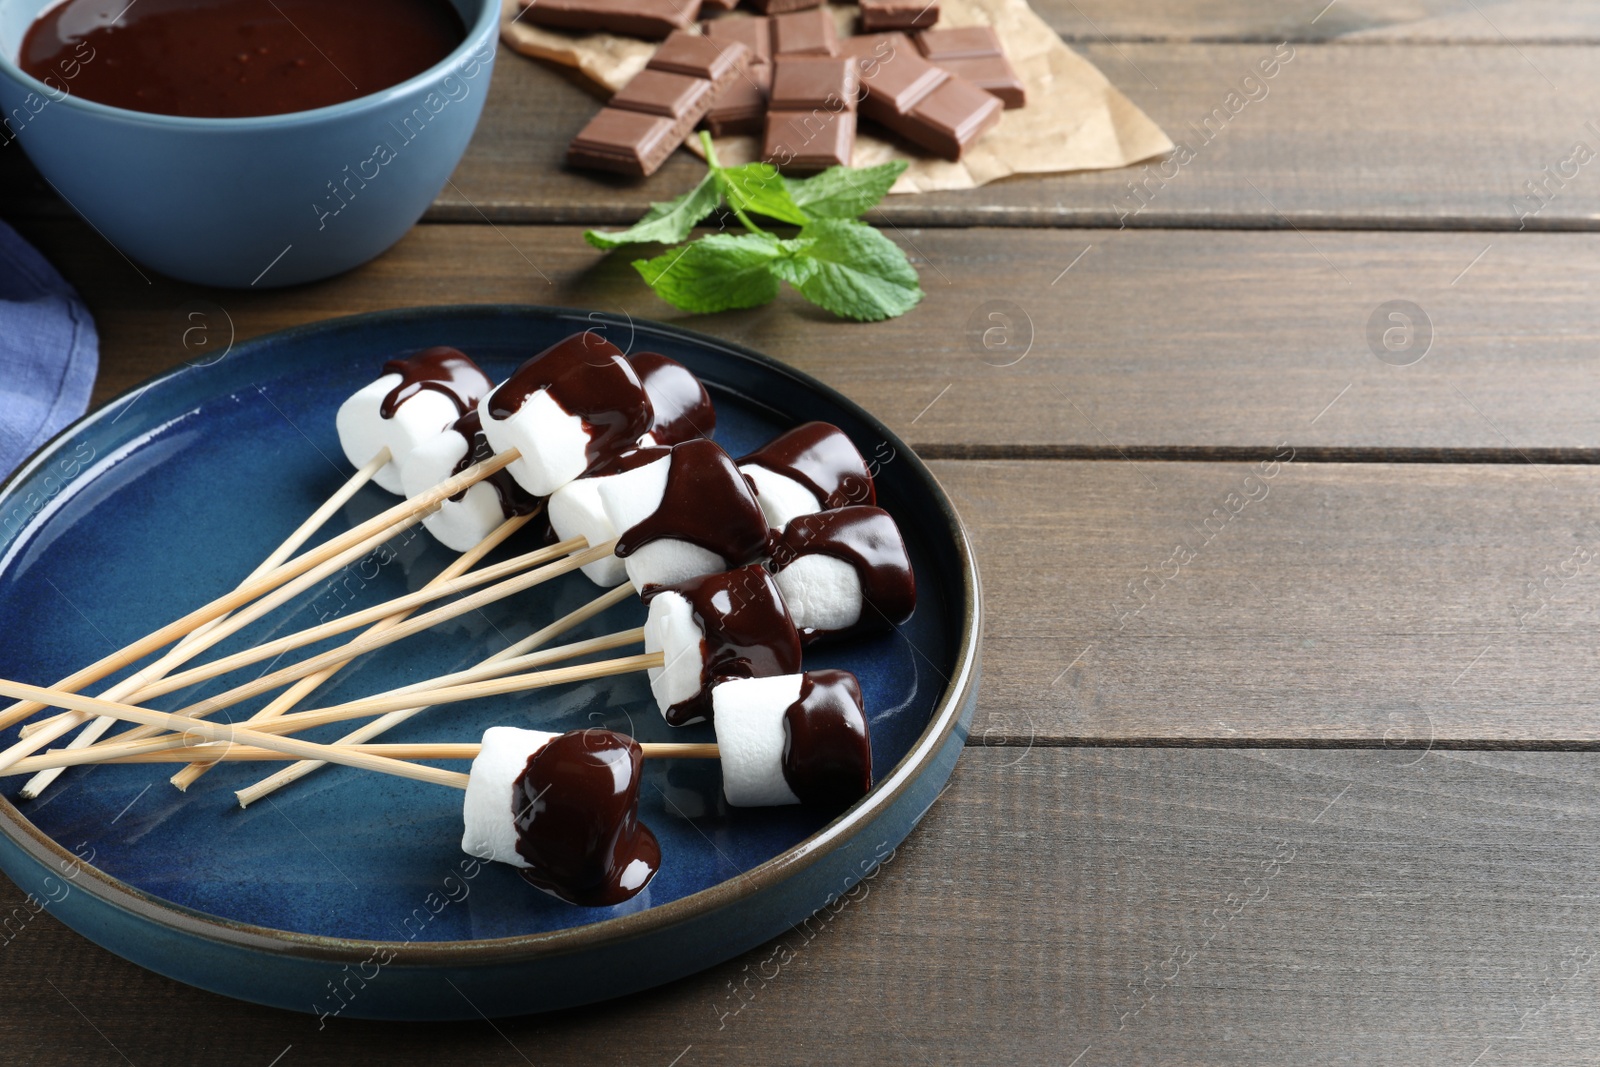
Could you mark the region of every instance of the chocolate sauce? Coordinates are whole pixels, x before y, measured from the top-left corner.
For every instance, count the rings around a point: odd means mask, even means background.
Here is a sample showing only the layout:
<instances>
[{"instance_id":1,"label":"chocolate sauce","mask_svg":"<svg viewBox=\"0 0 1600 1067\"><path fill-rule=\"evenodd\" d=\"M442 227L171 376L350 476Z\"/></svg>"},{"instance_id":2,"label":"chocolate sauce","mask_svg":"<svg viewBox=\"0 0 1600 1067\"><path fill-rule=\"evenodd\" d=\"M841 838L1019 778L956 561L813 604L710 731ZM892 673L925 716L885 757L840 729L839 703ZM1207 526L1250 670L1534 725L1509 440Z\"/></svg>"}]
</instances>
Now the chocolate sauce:
<instances>
[{"instance_id":1,"label":"chocolate sauce","mask_svg":"<svg viewBox=\"0 0 1600 1067\"><path fill-rule=\"evenodd\" d=\"M637 820L643 752L631 738L603 729L584 729L557 736L531 757L512 789L512 813L518 833L517 853L531 866L520 873L530 884L572 903L584 906L611 906L626 901L643 889L660 867L660 845L651 830Z\"/></svg>"},{"instance_id":2,"label":"chocolate sauce","mask_svg":"<svg viewBox=\"0 0 1600 1067\"><path fill-rule=\"evenodd\" d=\"M459 475L472 465L490 458L495 454L482 431L480 413L474 408L459 418L451 427L469 443L468 451L452 470L451 476ZM502 513L507 517L529 514L538 506L539 500L521 487L506 468L502 468L482 480L494 488L498 496ZM455 503L463 500L471 486L448 498Z\"/></svg>"},{"instance_id":3,"label":"chocolate sauce","mask_svg":"<svg viewBox=\"0 0 1600 1067\"><path fill-rule=\"evenodd\" d=\"M874 505L876 497L872 477L861 454L843 431L831 424L813 421L795 427L738 461L740 465L753 464L790 477L812 491L827 509L851 505Z\"/></svg>"},{"instance_id":4,"label":"chocolate sauce","mask_svg":"<svg viewBox=\"0 0 1600 1067\"><path fill-rule=\"evenodd\" d=\"M711 437L716 425L716 414L710 398L701 382L682 364L655 352L642 352L628 357L651 400L654 416L649 432L657 445L669 446L694 439Z\"/></svg>"},{"instance_id":5,"label":"chocolate sauce","mask_svg":"<svg viewBox=\"0 0 1600 1067\"><path fill-rule=\"evenodd\" d=\"M437 391L452 401L460 415L472 411L494 385L472 360L459 350L445 346L437 346L423 351L412 357L387 361L383 366L382 374L400 374L402 379L385 397L380 407L381 418L392 419L399 407L423 390Z\"/></svg>"},{"instance_id":6,"label":"chocolate sauce","mask_svg":"<svg viewBox=\"0 0 1600 1067\"><path fill-rule=\"evenodd\" d=\"M852 565L860 579L864 606L856 624L840 630L801 629L803 645L827 638L852 637L888 630L910 618L916 603L915 579L902 535L890 514L876 507L853 506L796 517L773 540L771 567L779 572L801 556L811 554L826 554Z\"/></svg>"},{"instance_id":7,"label":"chocolate sauce","mask_svg":"<svg viewBox=\"0 0 1600 1067\"><path fill-rule=\"evenodd\" d=\"M446 0L142 0L68 0L40 14L24 36L18 65L48 85L105 104L141 112L209 118L265 116L320 108L381 91L425 71L447 57L465 38L466 29L454 6Z\"/></svg>"},{"instance_id":8,"label":"chocolate sauce","mask_svg":"<svg viewBox=\"0 0 1600 1067\"><path fill-rule=\"evenodd\" d=\"M843 670L814 670L803 674L799 699L784 712L785 742L782 768L788 786L803 803L833 809L846 807L865 796L872 786L872 764L870 736L864 716L862 693L856 676Z\"/></svg>"},{"instance_id":9,"label":"chocolate sauce","mask_svg":"<svg viewBox=\"0 0 1600 1067\"><path fill-rule=\"evenodd\" d=\"M748 481L722 448L710 440L696 439L672 446L664 496L657 510L628 530L620 532L614 554L623 559L647 543L666 537L693 543L722 557L731 566L763 556L770 532ZM637 466L659 458L663 449L640 449L619 461Z\"/></svg>"},{"instance_id":10,"label":"chocolate sauce","mask_svg":"<svg viewBox=\"0 0 1600 1067\"><path fill-rule=\"evenodd\" d=\"M587 331L568 337L528 360L490 395L490 415L497 420L509 418L537 391L543 388L564 412L581 418L589 438L586 448L590 472L633 447L654 421L651 402L636 373L619 348L599 334Z\"/></svg>"},{"instance_id":11,"label":"chocolate sauce","mask_svg":"<svg viewBox=\"0 0 1600 1067\"><path fill-rule=\"evenodd\" d=\"M792 620L773 579L760 563L653 589L649 597L670 589L687 599L692 613L702 630L701 689L696 695L667 709L663 716L671 726L712 715L710 689L718 682L733 678L757 678L797 673L801 662L800 642Z\"/></svg>"}]
</instances>

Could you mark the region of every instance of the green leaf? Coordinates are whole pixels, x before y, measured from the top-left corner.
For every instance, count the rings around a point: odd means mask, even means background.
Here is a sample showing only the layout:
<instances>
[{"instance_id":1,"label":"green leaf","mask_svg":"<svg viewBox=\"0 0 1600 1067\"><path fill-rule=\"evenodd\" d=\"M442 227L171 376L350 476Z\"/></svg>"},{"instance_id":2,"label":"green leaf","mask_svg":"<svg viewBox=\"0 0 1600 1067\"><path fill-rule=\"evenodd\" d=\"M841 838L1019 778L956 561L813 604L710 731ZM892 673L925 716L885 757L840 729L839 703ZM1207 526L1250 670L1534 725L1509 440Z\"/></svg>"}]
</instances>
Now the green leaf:
<instances>
[{"instance_id":1,"label":"green leaf","mask_svg":"<svg viewBox=\"0 0 1600 1067\"><path fill-rule=\"evenodd\" d=\"M771 266L792 253L792 243L764 234L726 235L716 233L648 260L637 260L632 264L662 299L684 310L701 313L756 306L774 300L780 288Z\"/></svg>"},{"instance_id":2,"label":"green leaf","mask_svg":"<svg viewBox=\"0 0 1600 1067\"><path fill-rule=\"evenodd\" d=\"M652 204L649 210L634 226L622 231L607 232L588 230L584 238L595 247L607 250L626 244L639 243L675 244L686 239L697 224L713 212L721 202L722 190L709 171L705 178L692 190L670 201Z\"/></svg>"},{"instance_id":3,"label":"green leaf","mask_svg":"<svg viewBox=\"0 0 1600 1067\"><path fill-rule=\"evenodd\" d=\"M916 273L900 248L873 227L855 220L821 219L802 229L793 257L774 260L770 268L796 288L812 302L840 316L861 321L876 321L901 315L916 305L923 296Z\"/></svg>"},{"instance_id":4,"label":"green leaf","mask_svg":"<svg viewBox=\"0 0 1600 1067\"><path fill-rule=\"evenodd\" d=\"M790 198L804 214L816 219L827 218L855 218L879 202L886 194L907 166L906 161L896 161L873 167L859 168L835 166L807 179L786 181Z\"/></svg>"},{"instance_id":5,"label":"green leaf","mask_svg":"<svg viewBox=\"0 0 1600 1067\"><path fill-rule=\"evenodd\" d=\"M795 225L804 226L811 218L792 201L786 181L770 163L756 162L733 168L719 168L715 171L720 181L723 194L732 206L746 212L752 212Z\"/></svg>"}]
</instances>

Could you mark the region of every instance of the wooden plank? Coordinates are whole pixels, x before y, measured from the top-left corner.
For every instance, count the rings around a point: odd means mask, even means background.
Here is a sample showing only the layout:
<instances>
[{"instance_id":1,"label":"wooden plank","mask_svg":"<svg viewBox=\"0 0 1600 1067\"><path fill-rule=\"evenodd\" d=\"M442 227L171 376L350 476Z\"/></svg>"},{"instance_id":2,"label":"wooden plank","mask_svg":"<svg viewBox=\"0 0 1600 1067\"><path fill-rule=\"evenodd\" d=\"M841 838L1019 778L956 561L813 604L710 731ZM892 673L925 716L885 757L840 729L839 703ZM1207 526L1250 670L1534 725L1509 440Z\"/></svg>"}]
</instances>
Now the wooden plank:
<instances>
[{"instance_id":1,"label":"wooden plank","mask_svg":"<svg viewBox=\"0 0 1600 1067\"><path fill-rule=\"evenodd\" d=\"M653 297L620 253L608 258L584 244L577 229L422 225L379 261L324 284L267 292L208 292L156 278L151 286L81 223L35 221L22 227L90 300L106 353L96 396L100 401L189 356L173 315L186 302L202 298L226 309L240 338L326 317L407 305L505 301L583 306L676 322L761 349L847 392L930 456L1194 455L1211 458L1268 452L1281 441L1345 458L1587 458L1600 443L1600 405L1594 402L1592 297L1600 274L1600 245L1582 235L1315 234L1187 231L1022 231L889 229L918 263L929 297L900 320L868 326L832 320L789 292L773 307L714 316L684 316ZM1381 304L1411 299L1425 311L1436 339L1420 362L1398 367L1375 356L1366 333ZM1384 352L1394 363L1410 359L1423 345L1418 332L1409 351Z\"/></svg>"},{"instance_id":2,"label":"wooden plank","mask_svg":"<svg viewBox=\"0 0 1600 1067\"><path fill-rule=\"evenodd\" d=\"M1595 607L1600 558L1599 471L1592 467L1315 464L1298 461L1291 442L1280 460L1254 464L1103 462L936 463L935 470L970 525L983 577L987 615L977 737L1020 743L1303 744L1404 746L1600 744L1600 676L1594 668L1600 623Z\"/></svg>"},{"instance_id":3,"label":"wooden plank","mask_svg":"<svg viewBox=\"0 0 1600 1067\"><path fill-rule=\"evenodd\" d=\"M1157 226L1348 228L1594 229L1600 222L1600 179L1571 157L1577 142L1600 153L1600 135L1586 125L1600 114L1600 54L1594 46L1474 45L1449 47L1292 45L1294 56L1270 81L1243 81L1276 52L1276 41L1236 44L1115 43L1101 40L1076 46L1189 151L1164 167L1008 179L974 191L890 197L882 212L899 226ZM695 181L702 165L682 151L650 181L630 181L565 170L565 144L596 110L598 99L568 75L514 54L502 55L487 110L466 158L429 216L439 222L625 223L638 217L648 203L681 193ZM0 150L0 192L11 216L65 211L10 147ZM1528 181L1547 183L1540 199L1529 199Z\"/></svg>"},{"instance_id":4,"label":"wooden plank","mask_svg":"<svg viewBox=\"0 0 1600 1067\"><path fill-rule=\"evenodd\" d=\"M1369 1064L1592 1063L1600 998L1595 978L1600 795L1586 754L1434 754L1409 767L1373 752L1051 750L969 750L950 790L863 890L766 946L662 990L560 1015L420 1027L290 1015L197 993L106 954L41 914L8 943L8 995L0 1004L0 1048L31 1067L198 1062L306 1067L374 1061L581 1064L619 1061L657 1065L1041 1063L1094 1067L1120 1063L1269 1064L1324 1062L1332 1056Z\"/></svg>"}]
</instances>

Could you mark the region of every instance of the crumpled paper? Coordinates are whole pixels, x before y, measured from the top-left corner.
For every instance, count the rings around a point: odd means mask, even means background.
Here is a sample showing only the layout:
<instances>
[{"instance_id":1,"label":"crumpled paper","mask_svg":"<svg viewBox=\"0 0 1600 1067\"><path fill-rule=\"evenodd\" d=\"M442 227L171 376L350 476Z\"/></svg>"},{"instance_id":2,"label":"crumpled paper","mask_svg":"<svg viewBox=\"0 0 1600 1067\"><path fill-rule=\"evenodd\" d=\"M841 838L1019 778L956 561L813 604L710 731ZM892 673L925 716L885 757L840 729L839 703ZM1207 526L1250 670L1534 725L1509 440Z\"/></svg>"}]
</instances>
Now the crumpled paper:
<instances>
[{"instance_id":1,"label":"crumpled paper","mask_svg":"<svg viewBox=\"0 0 1600 1067\"><path fill-rule=\"evenodd\" d=\"M940 26L993 25L1008 58L1027 86L1028 105L1005 112L1000 123L968 148L962 160L955 162L932 158L878 135L872 123L864 123L857 138L852 164L866 167L901 158L910 164L890 192L907 193L974 188L1013 174L1052 173L1122 167L1172 150L1174 144L1146 114L1115 88L1093 64L1069 49L1024 0L941 0ZM517 0L503 0L502 38L516 51L577 69L606 91L613 93L644 68L657 44L605 33L582 35L537 27L517 18L521 9ZM719 161L728 166L759 159L758 138L743 136L716 139ZM852 32L858 10L852 5L832 8L843 36ZM685 146L699 154L698 138L691 136Z\"/></svg>"}]
</instances>

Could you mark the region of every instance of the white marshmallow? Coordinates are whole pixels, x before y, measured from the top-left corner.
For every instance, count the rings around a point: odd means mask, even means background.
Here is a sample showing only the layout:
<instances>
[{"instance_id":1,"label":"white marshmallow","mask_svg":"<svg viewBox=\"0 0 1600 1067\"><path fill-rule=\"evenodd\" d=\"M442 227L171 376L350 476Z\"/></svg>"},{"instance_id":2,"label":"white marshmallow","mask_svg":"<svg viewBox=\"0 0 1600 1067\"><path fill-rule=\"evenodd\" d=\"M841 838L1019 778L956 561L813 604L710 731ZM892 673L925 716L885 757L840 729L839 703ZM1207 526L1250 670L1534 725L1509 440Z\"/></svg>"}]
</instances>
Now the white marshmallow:
<instances>
[{"instance_id":1,"label":"white marshmallow","mask_svg":"<svg viewBox=\"0 0 1600 1067\"><path fill-rule=\"evenodd\" d=\"M456 552L466 552L504 522L505 516L498 491L489 482L479 482L468 488L462 501L444 500L438 510L423 519L423 526L445 546ZM450 477L457 464L467 456L470 444L464 436L452 428L420 444L400 464L402 489L407 497L415 497Z\"/></svg>"},{"instance_id":2,"label":"white marshmallow","mask_svg":"<svg viewBox=\"0 0 1600 1067\"><path fill-rule=\"evenodd\" d=\"M392 418L383 418L381 409L384 399L403 379L399 373L390 373L382 376L348 398L337 411L335 421L340 443L348 460L356 467L366 465L384 446L389 448L392 460L380 468L373 478L374 483L392 493L402 493L400 465L419 444L432 438L451 425L460 415L452 399L433 389L420 389L399 406Z\"/></svg>"},{"instance_id":3,"label":"white marshmallow","mask_svg":"<svg viewBox=\"0 0 1600 1067\"><path fill-rule=\"evenodd\" d=\"M480 752L471 765L463 807L464 829L462 849L471 855L524 868L531 866L517 852L517 833L513 808L513 786L532 756L558 735L554 733L508 727L491 727L483 734Z\"/></svg>"},{"instance_id":4,"label":"white marshmallow","mask_svg":"<svg viewBox=\"0 0 1600 1067\"><path fill-rule=\"evenodd\" d=\"M618 535L622 535L658 510L665 495L668 473L672 460L669 454L630 470L606 477L598 486L603 507Z\"/></svg>"},{"instance_id":5,"label":"white marshmallow","mask_svg":"<svg viewBox=\"0 0 1600 1067\"><path fill-rule=\"evenodd\" d=\"M756 499L770 527L781 531L793 518L822 511L822 503L810 489L794 479L756 464L748 464L738 468L754 485Z\"/></svg>"},{"instance_id":6,"label":"white marshmallow","mask_svg":"<svg viewBox=\"0 0 1600 1067\"><path fill-rule=\"evenodd\" d=\"M646 653L662 652L665 666L647 669L651 689L663 714L672 706L694 697L702 689L704 630L696 619L688 601L675 591L666 590L654 595L643 627ZM702 721L703 716L684 723Z\"/></svg>"},{"instance_id":7,"label":"white marshmallow","mask_svg":"<svg viewBox=\"0 0 1600 1067\"><path fill-rule=\"evenodd\" d=\"M669 538L662 538L639 547L623 560L627 576L637 592L642 594L648 586L673 584L704 575L717 573L727 569L728 565L722 556L690 542Z\"/></svg>"},{"instance_id":8,"label":"white marshmallow","mask_svg":"<svg viewBox=\"0 0 1600 1067\"><path fill-rule=\"evenodd\" d=\"M815 553L800 556L773 576L797 628L803 632L807 630L829 631L846 629L855 625L860 619L863 608L863 594L859 575L852 565L834 556Z\"/></svg>"},{"instance_id":9,"label":"white marshmallow","mask_svg":"<svg viewBox=\"0 0 1600 1067\"><path fill-rule=\"evenodd\" d=\"M603 507L598 486L606 478L580 478L557 489L547 500L547 515L560 541L583 536L591 547L605 543L615 538L616 532ZM613 588L628 579L624 562L611 555L580 568L590 580L605 588Z\"/></svg>"},{"instance_id":10,"label":"white marshmallow","mask_svg":"<svg viewBox=\"0 0 1600 1067\"><path fill-rule=\"evenodd\" d=\"M787 708L799 700L804 676L799 674L764 678L728 680L712 688L713 719L721 763L725 796L732 806L775 806L801 803L784 778L783 759L786 737L784 718Z\"/></svg>"},{"instance_id":11,"label":"white marshmallow","mask_svg":"<svg viewBox=\"0 0 1600 1067\"><path fill-rule=\"evenodd\" d=\"M565 412L546 390L540 389L529 396L515 413L503 420L494 419L490 413L492 395L484 398L479 407L480 420L488 443L498 453L515 448L521 455L507 467L516 482L534 496L547 497L557 489L582 475L590 463L586 451L589 440L582 418Z\"/></svg>"}]
</instances>

